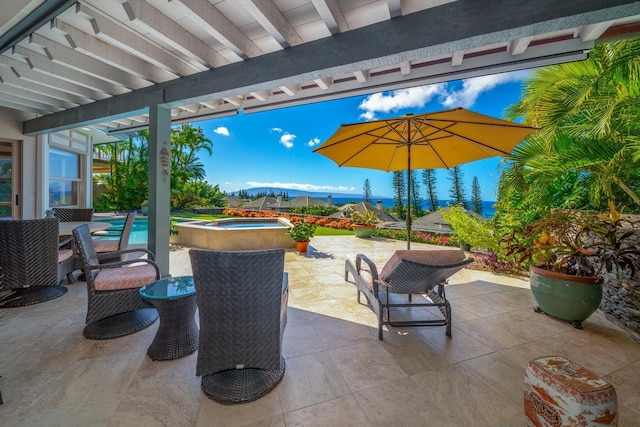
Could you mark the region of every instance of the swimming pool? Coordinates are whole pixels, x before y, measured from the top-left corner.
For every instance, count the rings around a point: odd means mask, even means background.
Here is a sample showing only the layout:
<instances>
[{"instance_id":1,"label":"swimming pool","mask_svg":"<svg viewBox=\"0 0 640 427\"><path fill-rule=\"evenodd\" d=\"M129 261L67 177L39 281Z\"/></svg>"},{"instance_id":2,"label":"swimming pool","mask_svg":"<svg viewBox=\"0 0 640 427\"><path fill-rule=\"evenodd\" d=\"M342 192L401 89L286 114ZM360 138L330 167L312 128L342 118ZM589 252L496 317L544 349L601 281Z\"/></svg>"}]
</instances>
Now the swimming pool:
<instances>
[{"instance_id":1,"label":"swimming pool","mask_svg":"<svg viewBox=\"0 0 640 427\"><path fill-rule=\"evenodd\" d=\"M129 238L129 244L147 244L148 236L148 219L145 217L136 217ZM107 222L112 224L112 228L122 228L124 225L125 217L117 218L100 218L99 222ZM97 239L108 240L119 240L119 235L111 236L96 237Z\"/></svg>"}]
</instances>

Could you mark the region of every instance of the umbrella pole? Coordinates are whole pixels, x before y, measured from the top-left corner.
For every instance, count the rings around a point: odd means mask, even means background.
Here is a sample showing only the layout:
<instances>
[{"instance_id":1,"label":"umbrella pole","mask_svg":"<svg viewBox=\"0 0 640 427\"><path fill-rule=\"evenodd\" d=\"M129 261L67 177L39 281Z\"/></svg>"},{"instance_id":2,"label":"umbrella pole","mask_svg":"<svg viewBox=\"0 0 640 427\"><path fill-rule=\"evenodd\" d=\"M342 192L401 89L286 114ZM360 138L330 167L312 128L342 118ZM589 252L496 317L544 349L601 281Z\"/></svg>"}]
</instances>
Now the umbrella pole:
<instances>
[{"instance_id":1,"label":"umbrella pole","mask_svg":"<svg viewBox=\"0 0 640 427\"><path fill-rule=\"evenodd\" d=\"M407 208L407 216L406 220L407 238L407 250L410 250L411 236L411 172L410 174L411 168L411 143L409 140L407 147L408 151L407 176L407 203L408 201Z\"/></svg>"}]
</instances>

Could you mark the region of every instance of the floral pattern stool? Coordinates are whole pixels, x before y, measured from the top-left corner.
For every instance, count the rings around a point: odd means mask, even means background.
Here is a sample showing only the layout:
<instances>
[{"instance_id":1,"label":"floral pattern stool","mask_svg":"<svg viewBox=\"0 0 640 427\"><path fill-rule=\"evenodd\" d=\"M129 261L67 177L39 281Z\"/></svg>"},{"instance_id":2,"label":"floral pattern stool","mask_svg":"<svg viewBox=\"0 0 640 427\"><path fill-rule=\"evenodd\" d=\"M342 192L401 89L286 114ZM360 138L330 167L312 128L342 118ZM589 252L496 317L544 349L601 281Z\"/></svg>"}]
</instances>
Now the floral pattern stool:
<instances>
[{"instance_id":1,"label":"floral pattern stool","mask_svg":"<svg viewBox=\"0 0 640 427\"><path fill-rule=\"evenodd\" d=\"M527 423L530 427L552 426L556 427L567 426L617 426L617 396L613 386L590 371L560 356L546 356L529 361L525 374L524 383L524 404Z\"/></svg>"}]
</instances>

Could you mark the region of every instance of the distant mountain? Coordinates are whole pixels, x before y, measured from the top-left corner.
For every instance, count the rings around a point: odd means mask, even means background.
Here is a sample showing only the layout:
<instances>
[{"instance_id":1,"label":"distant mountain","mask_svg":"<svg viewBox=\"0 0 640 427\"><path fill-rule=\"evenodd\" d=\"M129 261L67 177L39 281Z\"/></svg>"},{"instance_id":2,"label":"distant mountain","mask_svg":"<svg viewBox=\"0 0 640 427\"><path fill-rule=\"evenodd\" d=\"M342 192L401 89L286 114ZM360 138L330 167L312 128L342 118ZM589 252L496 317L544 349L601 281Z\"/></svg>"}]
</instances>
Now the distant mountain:
<instances>
[{"instance_id":1,"label":"distant mountain","mask_svg":"<svg viewBox=\"0 0 640 427\"><path fill-rule=\"evenodd\" d=\"M289 198L293 198L303 196L307 196L322 199L326 199L329 194L334 198L346 198L361 199L363 195L359 194L331 192L316 192L300 190L269 187L256 187L247 189L246 190L250 196L255 196L259 193L273 193L277 194L281 193L288 194ZM372 198L379 198L381 197L372 196ZM236 196L239 192L235 192Z\"/></svg>"}]
</instances>

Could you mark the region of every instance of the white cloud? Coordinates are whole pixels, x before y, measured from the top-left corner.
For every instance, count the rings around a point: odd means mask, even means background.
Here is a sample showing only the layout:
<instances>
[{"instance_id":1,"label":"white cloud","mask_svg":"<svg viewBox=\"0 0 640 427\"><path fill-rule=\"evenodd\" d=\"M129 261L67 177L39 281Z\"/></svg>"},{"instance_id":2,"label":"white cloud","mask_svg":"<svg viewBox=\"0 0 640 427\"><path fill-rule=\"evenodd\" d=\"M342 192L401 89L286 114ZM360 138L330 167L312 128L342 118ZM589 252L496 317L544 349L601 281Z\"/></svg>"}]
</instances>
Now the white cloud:
<instances>
[{"instance_id":1,"label":"white cloud","mask_svg":"<svg viewBox=\"0 0 640 427\"><path fill-rule=\"evenodd\" d=\"M530 74L530 70L523 70L512 72L478 77L462 80L462 87L458 90L448 90L446 94L439 99L443 106L452 108L459 107L469 108L474 105L478 97L484 92L491 90L500 85L511 82L520 81L526 78Z\"/></svg>"},{"instance_id":2,"label":"white cloud","mask_svg":"<svg viewBox=\"0 0 640 427\"><path fill-rule=\"evenodd\" d=\"M285 132L280 138L280 139L279 143L283 145L287 148L292 148L294 144L293 145L293 141L296 137L296 135Z\"/></svg>"},{"instance_id":3,"label":"white cloud","mask_svg":"<svg viewBox=\"0 0 640 427\"><path fill-rule=\"evenodd\" d=\"M272 132L281 133L284 131L280 128L276 127L270 129L271 131Z\"/></svg>"},{"instance_id":4,"label":"white cloud","mask_svg":"<svg viewBox=\"0 0 640 427\"><path fill-rule=\"evenodd\" d=\"M308 191L335 191L340 192L351 191L355 191L356 187L339 186L321 185L294 183L268 182L258 182L250 181L246 183L249 187L264 187L279 188L295 190Z\"/></svg>"},{"instance_id":5,"label":"white cloud","mask_svg":"<svg viewBox=\"0 0 640 427\"><path fill-rule=\"evenodd\" d=\"M376 120L376 113L387 113L409 108L419 108L423 107L435 97L445 93L445 84L432 84L434 85L423 86L398 90L386 93L377 93L369 96L361 102L358 109L366 110L359 116L367 120Z\"/></svg>"},{"instance_id":6,"label":"white cloud","mask_svg":"<svg viewBox=\"0 0 640 427\"><path fill-rule=\"evenodd\" d=\"M310 147L313 147L317 145L321 142L319 138L316 137L308 141L307 145Z\"/></svg>"},{"instance_id":7,"label":"white cloud","mask_svg":"<svg viewBox=\"0 0 640 427\"><path fill-rule=\"evenodd\" d=\"M365 111L359 116L366 120L373 120L377 118L376 113L388 113L410 108L421 108L436 98L444 107L452 108L460 106L466 108L472 107L481 94L503 84L516 81L521 81L530 75L530 69L478 77L462 80L462 87L458 88L449 83L441 83L382 93L377 93L369 96L361 102L358 108Z\"/></svg>"},{"instance_id":8,"label":"white cloud","mask_svg":"<svg viewBox=\"0 0 640 427\"><path fill-rule=\"evenodd\" d=\"M213 132L220 135L229 136L230 134L228 128L222 126L213 130Z\"/></svg>"}]
</instances>

